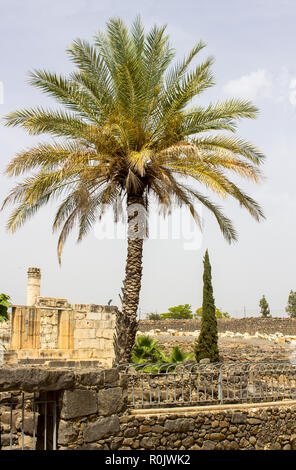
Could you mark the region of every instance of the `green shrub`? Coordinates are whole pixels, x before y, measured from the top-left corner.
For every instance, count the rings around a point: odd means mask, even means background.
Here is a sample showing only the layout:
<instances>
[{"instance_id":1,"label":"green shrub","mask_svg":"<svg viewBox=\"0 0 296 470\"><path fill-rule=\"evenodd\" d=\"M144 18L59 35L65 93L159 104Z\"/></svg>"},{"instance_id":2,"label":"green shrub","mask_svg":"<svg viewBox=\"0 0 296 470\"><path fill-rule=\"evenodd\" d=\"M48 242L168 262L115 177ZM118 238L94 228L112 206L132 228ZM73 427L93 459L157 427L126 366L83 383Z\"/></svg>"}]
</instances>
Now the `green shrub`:
<instances>
[{"instance_id":1,"label":"green shrub","mask_svg":"<svg viewBox=\"0 0 296 470\"><path fill-rule=\"evenodd\" d=\"M149 313L147 317L149 321L150 320L156 321L161 320L161 318L160 314L156 313L150 313L150 315Z\"/></svg>"},{"instance_id":2,"label":"green shrub","mask_svg":"<svg viewBox=\"0 0 296 470\"><path fill-rule=\"evenodd\" d=\"M194 355L193 353L189 353L184 351L179 348L179 346L174 346L168 359L167 362L174 363L181 363L187 360L192 358Z\"/></svg>"},{"instance_id":3,"label":"green shrub","mask_svg":"<svg viewBox=\"0 0 296 470\"><path fill-rule=\"evenodd\" d=\"M132 352L132 359L133 363L141 365L138 370L148 373L165 373L167 369L167 364L171 364L169 370L172 372L177 364L181 363L193 357L193 353L188 353L182 350L177 346L173 347L169 356L166 356L160 345L159 345L157 341L148 336L143 335L138 335L135 345ZM157 366L145 366L151 363L157 363Z\"/></svg>"},{"instance_id":4,"label":"green shrub","mask_svg":"<svg viewBox=\"0 0 296 470\"><path fill-rule=\"evenodd\" d=\"M0 322L7 321L8 319L8 309L11 305L9 296L3 293L1 294L0 295Z\"/></svg>"},{"instance_id":5,"label":"green shrub","mask_svg":"<svg viewBox=\"0 0 296 470\"><path fill-rule=\"evenodd\" d=\"M216 308L215 313L217 319L226 318L230 318L230 314L227 312L223 312L219 309ZM196 310L195 315L196 318L201 318L202 316L202 307L201 307Z\"/></svg>"},{"instance_id":6,"label":"green shrub","mask_svg":"<svg viewBox=\"0 0 296 470\"><path fill-rule=\"evenodd\" d=\"M164 361L165 356L162 350L157 341L153 339L147 335L138 335L132 352L131 358L133 363L148 363L150 362L155 363Z\"/></svg>"}]
</instances>

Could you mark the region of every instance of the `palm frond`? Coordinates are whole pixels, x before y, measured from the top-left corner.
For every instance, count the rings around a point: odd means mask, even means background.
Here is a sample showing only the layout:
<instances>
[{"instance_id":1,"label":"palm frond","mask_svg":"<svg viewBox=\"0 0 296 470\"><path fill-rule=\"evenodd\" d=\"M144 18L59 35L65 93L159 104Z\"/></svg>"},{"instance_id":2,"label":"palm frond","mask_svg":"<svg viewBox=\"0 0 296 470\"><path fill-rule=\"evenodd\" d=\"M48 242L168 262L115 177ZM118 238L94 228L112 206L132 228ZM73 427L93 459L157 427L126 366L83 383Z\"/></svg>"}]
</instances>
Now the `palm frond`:
<instances>
[{"instance_id":1,"label":"palm frond","mask_svg":"<svg viewBox=\"0 0 296 470\"><path fill-rule=\"evenodd\" d=\"M246 100L232 99L203 106L199 105L192 106L201 93L214 85L214 77L212 71L213 58L209 57L197 64L193 62L206 45L202 41L198 42L184 59L171 66L175 54L164 26L154 26L146 34L139 16L129 30L120 18L113 18L108 21L105 32L97 32L93 43L76 39L67 51L75 67L75 71L65 76L43 70L34 70L29 77L30 84L50 96L61 108L47 109L39 107L14 111L5 117L5 125L23 127L31 135L46 133L56 140L38 144L17 154L5 169L8 176L17 177L29 173L10 192L3 203L2 209L11 203L15 207L8 222L8 229L14 231L52 199L61 199L53 224L53 230L59 232L58 255L60 261L64 243L74 227L78 225L78 242L82 239L109 207L117 220L123 202L138 196L148 210L150 197L156 198L161 212L168 215L175 206L187 208L201 228L202 223L195 204L202 204L214 215L222 233L228 242L235 240L237 235L229 218L224 215L222 209L199 191L200 186L221 196L235 198L257 221L264 217L262 210L257 202L232 182L231 175L242 177L257 183L263 178L259 167L264 160L264 154L251 143L235 135L238 123L243 119L255 119L259 113L255 105Z\"/></svg>"},{"instance_id":2,"label":"palm frond","mask_svg":"<svg viewBox=\"0 0 296 470\"><path fill-rule=\"evenodd\" d=\"M60 110L46 110L40 107L36 108L26 109L13 112L5 116L5 125L13 127L22 127L27 130L29 134L36 135L44 133L48 133L56 137L77 138L83 138L85 134L84 133L87 128L87 125L73 114Z\"/></svg>"}]
</instances>

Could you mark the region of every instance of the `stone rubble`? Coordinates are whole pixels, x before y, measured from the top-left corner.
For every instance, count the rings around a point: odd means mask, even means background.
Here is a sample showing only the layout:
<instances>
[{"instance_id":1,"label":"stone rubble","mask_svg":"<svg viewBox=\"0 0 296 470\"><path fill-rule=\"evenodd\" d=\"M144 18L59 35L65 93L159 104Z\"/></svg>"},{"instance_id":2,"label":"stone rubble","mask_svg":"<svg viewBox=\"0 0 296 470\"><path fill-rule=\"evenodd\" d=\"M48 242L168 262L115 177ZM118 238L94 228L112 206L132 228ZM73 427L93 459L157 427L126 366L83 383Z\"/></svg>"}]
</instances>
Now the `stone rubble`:
<instances>
[{"instance_id":1,"label":"stone rubble","mask_svg":"<svg viewBox=\"0 0 296 470\"><path fill-rule=\"evenodd\" d=\"M248 333L243 333L228 331L222 333L218 333L218 338L229 338L252 339L260 339L272 342L273 343L282 344L286 343L291 344L296 343L296 335L284 335L283 333L279 332L272 334L261 333L257 331L256 333L252 335ZM159 329L156 328L149 331L140 331L136 334L141 335L146 335L150 336L155 337L166 335L174 336L197 337L201 330L187 331L171 329L167 329L165 333Z\"/></svg>"}]
</instances>

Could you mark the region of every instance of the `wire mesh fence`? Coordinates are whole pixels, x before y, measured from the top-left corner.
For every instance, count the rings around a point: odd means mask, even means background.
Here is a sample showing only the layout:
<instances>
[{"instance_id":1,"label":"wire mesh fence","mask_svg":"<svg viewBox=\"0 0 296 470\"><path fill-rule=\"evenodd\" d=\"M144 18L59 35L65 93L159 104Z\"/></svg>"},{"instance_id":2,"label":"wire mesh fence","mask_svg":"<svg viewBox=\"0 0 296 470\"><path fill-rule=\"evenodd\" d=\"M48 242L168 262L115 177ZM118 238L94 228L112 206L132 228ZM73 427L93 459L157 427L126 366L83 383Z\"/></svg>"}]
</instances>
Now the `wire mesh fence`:
<instances>
[{"instance_id":1,"label":"wire mesh fence","mask_svg":"<svg viewBox=\"0 0 296 470\"><path fill-rule=\"evenodd\" d=\"M296 364L281 362L258 362L254 363L222 363L200 364L195 363L177 364L126 364L121 366L121 372L128 375L128 393L129 405L136 408L165 407L237 403L253 403L296 399Z\"/></svg>"}]
</instances>

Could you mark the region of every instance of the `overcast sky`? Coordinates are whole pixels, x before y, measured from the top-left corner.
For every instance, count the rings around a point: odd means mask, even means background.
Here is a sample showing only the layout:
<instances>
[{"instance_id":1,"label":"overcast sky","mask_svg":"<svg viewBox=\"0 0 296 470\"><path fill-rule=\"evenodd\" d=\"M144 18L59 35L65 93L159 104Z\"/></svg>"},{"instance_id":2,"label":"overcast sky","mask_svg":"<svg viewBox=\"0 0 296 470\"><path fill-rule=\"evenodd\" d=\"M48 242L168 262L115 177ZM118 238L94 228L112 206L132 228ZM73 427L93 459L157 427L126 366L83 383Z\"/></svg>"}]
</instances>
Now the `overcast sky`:
<instances>
[{"instance_id":1,"label":"overcast sky","mask_svg":"<svg viewBox=\"0 0 296 470\"><path fill-rule=\"evenodd\" d=\"M295 162L296 94L295 33L296 7L295 0L250 0L246 2L234 0L213 1L187 0L180 2L169 0L134 1L67 0L2 0L0 24L1 54L0 78L4 99L0 107L0 117L18 108L54 104L54 102L26 83L28 72L35 68L43 68L59 73L70 72L73 68L65 51L74 39L79 38L90 40L99 29L104 29L106 21L112 16L120 16L129 24L139 13L146 27L165 24L178 57L182 57L202 38L207 44L199 59L212 55L216 58L213 68L217 85L202 96L202 104L235 95L250 98L261 110L257 120L240 123L238 134L253 142L266 156L264 167L265 180L259 185L243 182L242 187L262 205L267 220L258 224L233 201L221 201L227 214L231 218L239 234L239 242L229 247L211 216L203 209L204 229L202 236L196 231L192 245L185 239L152 239L144 243L144 268L140 307L142 312L164 312L171 306L189 302L195 310L202 304L202 260L205 249L208 248L212 265L214 293L217 307L241 317L245 308L248 315L258 315L260 297L265 294L273 315L285 315L285 308L290 289L296 289L295 214L296 205ZM56 249L57 236L52 234L51 225L54 210L54 206L44 209L14 235L7 234L5 227L9 213L8 209L0 214L1 265L0 276L0 291L10 294L15 305L24 303L26 295L26 272L28 265L42 268L42 295L68 298L69 302L106 304L110 298L119 305L118 295L124 273L126 242L121 239L100 239L100 228L96 227L84 241L77 246L73 235L66 245L61 269L58 264ZM4 127L1 120L0 197L1 201L15 182L2 173L10 160L18 151L47 138L27 136L24 130ZM175 225L181 220L185 227L188 222L184 214L176 213Z\"/></svg>"}]
</instances>

